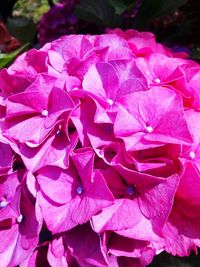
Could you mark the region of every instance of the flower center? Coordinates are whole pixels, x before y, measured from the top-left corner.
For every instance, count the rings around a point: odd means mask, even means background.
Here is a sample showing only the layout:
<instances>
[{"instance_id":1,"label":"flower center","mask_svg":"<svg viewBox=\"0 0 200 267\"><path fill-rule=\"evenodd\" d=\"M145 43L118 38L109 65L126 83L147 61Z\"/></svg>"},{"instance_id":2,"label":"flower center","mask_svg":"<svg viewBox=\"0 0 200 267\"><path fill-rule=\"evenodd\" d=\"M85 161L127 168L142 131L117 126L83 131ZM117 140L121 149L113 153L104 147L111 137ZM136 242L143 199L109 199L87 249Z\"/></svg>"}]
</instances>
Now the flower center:
<instances>
[{"instance_id":1,"label":"flower center","mask_svg":"<svg viewBox=\"0 0 200 267\"><path fill-rule=\"evenodd\" d=\"M136 189L135 186L128 186L126 192L127 190L127 194L130 196L132 196L136 193Z\"/></svg>"},{"instance_id":2,"label":"flower center","mask_svg":"<svg viewBox=\"0 0 200 267\"><path fill-rule=\"evenodd\" d=\"M111 99L107 99L107 103L111 106L113 105L114 101Z\"/></svg>"},{"instance_id":3,"label":"flower center","mask_svg":"<svg viewBox=\"0 0 200 267\"><path fill-rule=\"evenodd\" d=\"M157 77L154 81L155 83L160 84L161 80L158 78Z\"/></svg>"},{"instance_id":4,"label":"flower center","mask_svg":"<svg viewBox=\"0 0 200 267\"><path fill-rule=\"evenodd\" d=\"M58 130L56 133L57 138L58 137L61 137L62 135L62 130Z\"/></svg>"},{"instance_id":5,"label":"flower center","mask_svg":"<svg viewBox=\"0 0 200 267\"><path fill-rule=\"evenodd\" d=\"M18 223L22 223L22 222L24 218L22 214L20 214L17 219L16 219Z\"/></svg>"},{"instance_id":6,"label":"flower center","mask_svg":"<svg viewBox=\"0 0 200 267\"><path fill-rule=\"evenodd\" d=\"M7 206L8 204L8 202L3 200L3 201L0 202L0 208L3 208Z\"/></svg>"},{"instance_id":7,"label":"flower center","mask_svg":"<svg viewBox=\"0 0 200 267\"><path fill-rule=\"evenodd\" d=\"M82 186L78 186L76 190L77 194L81 195L82 194L84 190Z\"/></svg>"},{"instance_id":8,"label":"flower center","mask_svg":"<svg viewBox=\"0 0 200 267\"><path fill-rule=\"evenodd\" d=\"M73 87L72 90L79 90L79 88L77 87Z\"/></svg>"},{"instance_id":9,"label":"flower center","mask_svg":"<svg viewBox=\"0 0 200 267\"><path fill-rule=\"evenodd\" d=\"M107 133L112 133L113 127L111 124L106 124L104 127L104 131Z\"/></svg>"},{"instance_id":10,"label":"flower center","mask_svg":"<svg viewBox=\"0 0 200 267\"><path fill-rule=\"evenodd\" d=\"M153 130L154 129L150 126L146 126L146 129L148 133L151 133Z\"/></svg>"},{"instance_id":11,"label":"flower center","mask_svg":"<svg viewBox=\"0 0 200 267\"><path fill-rule=\"evenodd\" d=\"M191 151L189 155L190 159L194 159L196 156L195 152L193 151Z\"/></svg>"},{"instance_id":12,"label":"flower center","mask_svg":"<svg viewBox=\"0 0 200 267\"><path fill-rule=\"evenodd\" d=\"M47 117L48 115L48 110L43 110L41 113L43 117Z\"/></svg>"}]
</instances>

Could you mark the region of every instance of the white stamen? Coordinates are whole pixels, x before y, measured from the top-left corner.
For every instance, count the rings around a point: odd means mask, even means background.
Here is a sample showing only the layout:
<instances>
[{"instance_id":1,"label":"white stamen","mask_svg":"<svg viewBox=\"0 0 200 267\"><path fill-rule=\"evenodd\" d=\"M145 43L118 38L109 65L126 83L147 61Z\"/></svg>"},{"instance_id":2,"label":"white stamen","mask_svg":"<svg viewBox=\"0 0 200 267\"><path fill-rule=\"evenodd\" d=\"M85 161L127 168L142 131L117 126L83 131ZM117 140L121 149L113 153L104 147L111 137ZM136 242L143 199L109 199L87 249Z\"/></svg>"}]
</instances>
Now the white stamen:
<instances>
[{"instance_id":1,"label":"white stamen","mask_svg":"<svg viewBox=\"0 0 200 267\"><path fill-rule=\"evenodd\" d=\"M153 81L158 84L162 81L158 78L157 78Z\"/></svg>"},{"instance_id":2,"label":"white stamen","mask_svg":"<svg viewBox=\"0 0 200 267\"><path fill-rule=\"evenodd\" d=\"M48 115L48 111L46 110L44 110L41 112L42 116L47 117Z\"/></svg>"},{"instance_id":3,"label":"white stamen","mask_svg":"<svg viewBox=\"0 0 200 267\"><path fill-rule=\"evenodd\" d=\"M194 159L196 156L195 152L193 151L191 151L189 155L190 159Z\"/></svg>"},{"instance_id":4,"label":"white stamen","mask_svg":"<svg viewBox=\"0 0 200 267\"><path fill-rule=\"evenodd\" d=\"M24 215L20 214L17 219L17 222L20 223L23 221L23 216Z\"/></svg>"},{"instance_id":5,"label":"white stamen","mask_svg":"<svg viewBox=\"0 0 200 267\"><path fill-rule=\"evenodd\" d=\"M79 90L79 88L78 87L74 87L74 88L71 89L73 90Z\"/></svg>"},{"instance_id":6,"label":"white stamen","mask_svg":"<svg viewBox=\"0 0 200 267\"><path fill-rule=\"evenodd\" d=\"M8 204L8 202L6 201L1 201L0 204L0 208L3 208L7 206Z\"/></svg>"},{"instance_id":7,"label":"white stamen","mask_svg":"<svg viewBox=\"0 0 200 267\"><path fill-rule=\"evenodd\" d=\"M113 105L114 101L111 99L107 99L107 103L111 106Z\"/></svg>"},{"instance_id":8,"label":"white stamen","mask_svg":"<svg viewBox=\"0 0 200 267\"><path fill-rule=\"evenodd\" d=\"M147 126L146 129L148 133L150 133L154 130L153 129L151 126Z\"/></svg>"}]
</instances>

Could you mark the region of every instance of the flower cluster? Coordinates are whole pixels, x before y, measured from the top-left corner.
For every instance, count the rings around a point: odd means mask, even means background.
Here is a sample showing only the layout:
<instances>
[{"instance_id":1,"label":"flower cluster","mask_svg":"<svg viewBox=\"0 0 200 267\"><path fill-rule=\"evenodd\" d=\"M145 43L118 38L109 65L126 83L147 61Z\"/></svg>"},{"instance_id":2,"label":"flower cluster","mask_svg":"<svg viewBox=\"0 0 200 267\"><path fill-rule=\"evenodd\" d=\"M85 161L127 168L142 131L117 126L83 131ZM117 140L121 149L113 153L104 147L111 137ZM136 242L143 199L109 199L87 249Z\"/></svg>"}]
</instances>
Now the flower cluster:
<instances>
[{"instance_id":1,"label":"flower cluster","mask_svg":"<svg viewBox=\"0 0 200 267\"><path fill-rule=\"evenodd\" d=\"M103 35L69 35L47 44L39 50L33 49L23 54L8 68L0 71L0 196L0 241L0 257L1 267L64 266L109 266L113 267L120 266L147 266L155 255L165 250L173 255L186 256L200 245L200 229L199 225L200 213L200 83L200 66L187 58L187 54L182 52L176 53L156 42L153 34L146 32L141 33L136 31L115 29Z\"/></svg>"}]
</instances>

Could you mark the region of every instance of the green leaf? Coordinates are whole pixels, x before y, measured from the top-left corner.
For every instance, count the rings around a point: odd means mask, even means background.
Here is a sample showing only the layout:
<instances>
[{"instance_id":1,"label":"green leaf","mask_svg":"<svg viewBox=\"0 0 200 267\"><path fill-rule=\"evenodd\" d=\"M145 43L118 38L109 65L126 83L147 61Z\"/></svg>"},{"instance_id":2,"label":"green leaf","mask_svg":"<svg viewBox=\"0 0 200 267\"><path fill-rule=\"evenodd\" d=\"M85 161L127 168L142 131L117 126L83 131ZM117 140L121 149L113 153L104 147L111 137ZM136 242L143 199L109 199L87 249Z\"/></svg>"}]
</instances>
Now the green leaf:
<instances>
[{"instance_id":1,"label":"green leaf","mask_svg":"<svg viewBox=\"0 0 200 267\"><path fill-rule=\"evenodd\" d=\"M77 6L76 5L75 13L80 19L93 23L102 25L107 26L113 26L115 19L115 12L113 7L109 4L107 0L81 0Z\"/></svg>"},{"instance_id":2,"label":"green leaf","mask_svg":"<svg viewBox=\"0 0 200 267\"><path fill-rule=\"evenodd\" d=\"M9 19L8 20L6 24L6 25L10 34L18 39L22 44L31 43L32 43L35 37L36 33L36 26L33 22L33 21L25 17L14 17Z\"/></svg>"},{"instance_id":3,"label":"green leaf","mask_svg":"<svg viewBox=\"0 0 200 267\"><path fill-rule=\"evenodd\" d=\"M24 51L28 48L30 44L26 44L24 45L18 49L13 52L9 53L10 54L0 53L0 68L6 67L8 65L13 62L13 61L20 53Z\"/></svg>"},{"instance_id":4,"label":"green leaf","mask_svg":"<svg viewBox=\"0 0 200 267\"><path fill-rule=\"evenodd\" d=\"M109 3L114 7L116 14L122 15L121 14L130 8L134 5L135 0L108 0Z\"/></svg>"},{"instance_id":5,"label":"green leaf","mask_svg":"<svg viewBox=\"0 0 200 267\"><path fill-rule=\"evenodd\" d=\"M14 18L16 16L24 16L32 20L36 23L38 22L43 14L49 10L49 8L48 1L46 0L18 0L20 1L15 1L16 3L14 7L13 14ZM59 0L54 0L54 3L57 3L58 1Z\"/></svg>"},{"instance_id":6,"label":"green leaf","mask_svg":"<svg viewBox=\"0 0 200 267\"><path fill-rule=\"evenodd\" d=\"M191 54L191 58L195 60L198 60L199 62L200 58L200 48L198 47L194 49L193 49Z\"/></svg>"},{"instance_id":7,"label":"green leaf","mask_svg":"<svg viewBox=\"0 0 200 267\"><path fill-rule=\"evenodd\" d=\"M140 8L135 21L137 27L141 27L144 26L154 18L159 17L166 15L171 12L182 6L187 3L187 0L144 0L142 3L141 8Z\"/></svg>"}]
</instances>

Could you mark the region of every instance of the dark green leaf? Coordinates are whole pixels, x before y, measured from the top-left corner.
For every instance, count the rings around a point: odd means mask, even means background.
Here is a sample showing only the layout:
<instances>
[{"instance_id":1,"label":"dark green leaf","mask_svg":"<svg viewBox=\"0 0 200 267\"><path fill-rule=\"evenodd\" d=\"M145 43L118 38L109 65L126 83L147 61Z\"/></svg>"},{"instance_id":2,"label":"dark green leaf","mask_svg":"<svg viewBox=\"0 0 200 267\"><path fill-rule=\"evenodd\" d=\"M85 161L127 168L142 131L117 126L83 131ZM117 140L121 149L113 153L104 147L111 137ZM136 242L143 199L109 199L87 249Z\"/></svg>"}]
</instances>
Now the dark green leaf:
<instances>
[{"instance_id":1,"label":"dark green leaf","mask_svg":"<svg viewBox=\"0 0 200 267\"><path fill-rule=\"evenodd\" d=\"M116 14L120 14L119 15L123 13L125 11L129 9L134 4L135 0L108 0L110 4L114 7Z\"/></svg>"},{"instance_id":2,"label":"dark green leaf","mask_svg":"<svg viewBox=\"0 0 200 267\"><path fill-rule=\"evenodd\" d=\"M187 3L187 0L144 0L142 3L141 7L136 17L136 26L139 27L144 26L150 21L154 18L159 17L166 15L171 12L182 6Z\"/></svg>"},{"instance_id":3,"label":"dark green leaf","mask_svg":"<svg viewBox=\"0 0 200 267\"><path fill-rule=\"evenodd\" d=\"M199 61L200 59L200 48L196 48L192 50L191 57L192 59L197 60Z\"/></svg>"},{"instance_id":4,"label":"dark green leaf","mask_svg":"<svg viewBox=\"0 0 200 267\"><path fill-rule=\"evenodd\" d=\"M109 4L107 0L81 0L77 6L76 5L75 13L79 18L89 22L106 26L113 26L113 25L115 18L115 12L113 7Z\"/></svg>"},{"instance_id":5,"label":"dark green leaf","mask_svg":"<svg viewBox=\"0 0 200 267\"><path fill-rule=\"evenodd\" d=\"M17 56L18 55L22 52L26 50L29 46L29 44L26 44L24 45L18 49L13 52L8 54L0 53L0 68L2 68L10 64Z\"/></svg>"},{"instance_id":6,"label":"dark green leaf","mask_svg":"<svg viewBox=\"0 0 200 267\"><path fill-rule=\"evenodd\" d=\"M35 37L36 31L36 26L33 22L33 21L25 17L14 17L10 19L9 19L6 25L8 29L10 34L16 37L22 44L31 43L32 43Z\"/></svg>"}]
</instances>

